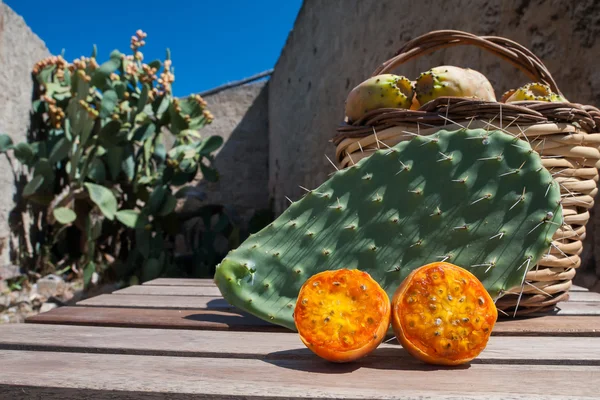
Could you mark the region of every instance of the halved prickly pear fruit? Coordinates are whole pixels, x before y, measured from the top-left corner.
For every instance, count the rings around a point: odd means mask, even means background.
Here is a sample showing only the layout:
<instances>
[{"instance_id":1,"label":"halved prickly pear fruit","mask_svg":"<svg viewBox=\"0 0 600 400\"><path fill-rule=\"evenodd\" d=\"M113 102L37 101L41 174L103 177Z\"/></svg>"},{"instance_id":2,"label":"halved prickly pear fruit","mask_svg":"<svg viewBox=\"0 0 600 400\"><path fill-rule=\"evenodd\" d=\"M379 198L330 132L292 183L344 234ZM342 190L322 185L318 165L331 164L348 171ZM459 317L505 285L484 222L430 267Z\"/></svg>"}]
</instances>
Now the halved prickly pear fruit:
<instances>
[{"instance_id":1,"label":"halved prickly pear fruit","mask_svg":"<svg viewBox=\"0 0 600 400\"><path fill-rule=\"evenodd\" d=\"M451 263L443 262L435 262L416 269L404 280L395 293L392 300L392 326L396 336L401 344L411 355L428 363L446 365L456 365L466 363L478 356L485 348L497 318L498 314L495 304L483 285L472 273Z\"/></svg>"},{"instance_id":2,"label":"halved prickly pear fruit","mask_svg":"<svg viewBox=\"0 0 600 400\"><path fill-rule=\"evenodd\" d=\"M488 101L496 101L495 93L491 84L484 75L477 71L468 68L464 68L453 66L439 66L420 74L416 80L415 89L418 101L422 105L439 97L446 96L461 97L478 99Z\"/></svg>"},{"instance_id":3,"label":"halved prickly pear fruit","mask_svg":"<svg viewBox=\"0 0 600 400\"><path fill-rule=\"evenodd\" d=\"M393 108L410 109L414 93L412 82L407 77L390 74L383 74L375 76L364 81L351 90L347 98L345 109L346 115L351 122L358 121L369 112L381 108Z\"/></svg>"},{"instance_id":4,"label":"halved prickly pear fruit","mask_svg":"<svg viewBox=\"0 0 600 400\"><path fill-rule=\"evenodd\" d=\"M317 355L332 362L349 362L369 354L381 343L390 324L390 303L388 295L368 273L357 270L341 269L321 272L309 278L300 289L298 300L294 312L294 321L302 342Z\"/></svg>"},{"instance_id":5,"label":"halved prickly pear fruit","mask_svg":"<svg viewBox=\"0 0 600 400\"><path fill-rule=\"evenodd\" d=\"M533 101L556 102L563 102L567 101L564 97L558 94L554 93L548 85L536 82L525 85L517 89L513 89L506 92L502 97L502 101L506 103L520 101Z\"/></svg>"}]
</instances>

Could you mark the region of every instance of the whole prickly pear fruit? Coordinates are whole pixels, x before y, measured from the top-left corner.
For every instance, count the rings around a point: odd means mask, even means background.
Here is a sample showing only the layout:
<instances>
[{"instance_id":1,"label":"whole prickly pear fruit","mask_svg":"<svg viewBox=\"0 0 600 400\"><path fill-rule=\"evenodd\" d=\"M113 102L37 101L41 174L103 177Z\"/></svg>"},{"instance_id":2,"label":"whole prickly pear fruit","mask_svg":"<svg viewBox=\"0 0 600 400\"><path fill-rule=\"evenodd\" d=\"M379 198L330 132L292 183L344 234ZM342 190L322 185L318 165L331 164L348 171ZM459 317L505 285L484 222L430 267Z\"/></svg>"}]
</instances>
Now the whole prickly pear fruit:
<instances>
[{"instance_id":1,"label":"whole prickly pear fruit","mask_svg":"<svg viewBox=\"0 0 600 400\"><path fill-rule=\"evenodd\" d=\"M416 81L415 88L417 99L421 105L442 96L451 96L473 98L488 101L496 101L495 93L491 84L484 75L477 71L467 68L462 68L454 66L439 66L420 74Z\"/></svg>"},{"instance_id":2,"label":"whole prickly pear fruit","mask_svg":"<svg viewBox=\"0 0 600 400\"><path fill-rule=\"evenodd\" d=\"M502 97L502 101L506 103L520 101L533 101L556 102L563 102L567 101L564 97L553 92L549 86L545 84L537 82L529 83L517 89L513 89L506 92Z\"/></svg>"},{"instance_id":3,"label":"whole prickly pear fruit","mask_svg":"<svg viewBox=\"0 0 600 400\"><path fill-rule=\"evenodd\" d=\"M392 326L397 339L408 352L415 357L428 363L444 365L457 365L466 363L477 357L485 348L498 316L497 310L493 300L479 280L467 270L446 262L435 262L419 268L410 273L394 294L392 301Z\"/></svg>"},{"instance_id":4,"label":"whole prickly pear fruit","mask_svg":"<svg viewBox=\"0 0 600 400\"><path fill-rule=\"evenodd\" d=\"M388 295L367 272L356 270L341 269L324 271L309 278L301 287L294 313L294 321L302 342L317 355L332 362L349 362L365 356L374 350L383 340L390 324L391 309Z\"/></svg>"},{"instance_id":5,"label":"whole prickly pear fruit","mask_svg":"<svg viewBox=\"0 0 600 400\"><path fill-rule=\"evenodd\" d=\"M414 91L411 81L405 77L391 74L384 74L375 76L364 81L351 90L347 98L345 108L346 115L350 122L360 120L364 115L373 110L381 108L396 108L409 109L412 103Z\"/></svg>"}]
</instances>

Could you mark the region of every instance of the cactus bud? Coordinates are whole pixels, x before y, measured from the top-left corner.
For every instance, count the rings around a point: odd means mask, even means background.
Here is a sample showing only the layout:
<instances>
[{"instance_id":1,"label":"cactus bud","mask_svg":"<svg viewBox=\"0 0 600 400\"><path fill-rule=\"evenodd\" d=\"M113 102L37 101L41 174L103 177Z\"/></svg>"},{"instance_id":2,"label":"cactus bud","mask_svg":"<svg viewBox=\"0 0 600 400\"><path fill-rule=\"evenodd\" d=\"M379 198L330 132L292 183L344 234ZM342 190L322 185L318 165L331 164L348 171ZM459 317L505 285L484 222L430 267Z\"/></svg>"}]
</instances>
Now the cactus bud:
<instances>
[{"instance_id":1,"label":"cactus bud","mask_svg":"<svg viewBox=\"0 0 600 400\"><path fill-rule=\"evenodd\" d=\"M213 115L210 111L206 110L203 111L203 116L205 117L206 121L206 123L210 123L214 120L214 116Z\"/></svg>"}]
</instances>

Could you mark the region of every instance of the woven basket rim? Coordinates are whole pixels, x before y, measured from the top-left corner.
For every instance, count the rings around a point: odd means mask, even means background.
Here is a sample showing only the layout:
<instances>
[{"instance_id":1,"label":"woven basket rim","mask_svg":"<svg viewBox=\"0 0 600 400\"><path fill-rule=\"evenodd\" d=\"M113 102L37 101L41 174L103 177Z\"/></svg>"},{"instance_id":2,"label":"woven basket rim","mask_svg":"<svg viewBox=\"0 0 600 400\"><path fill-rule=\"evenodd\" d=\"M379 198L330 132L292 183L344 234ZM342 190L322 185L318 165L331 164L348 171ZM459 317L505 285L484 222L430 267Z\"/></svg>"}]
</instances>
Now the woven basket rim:
<instances>
[{"instance_id":1,"label":"woven basket rim","mask_svg":"<svg viewBox=\"0 0 600 400\"><path fill-rule=\"evenodd\" d=\"M426 126L444 126L450 121L462 122L475 118L491 120L496 118L506 124L517 122L526 125L553 122L568 122L580 125L583 130L589 133L594 132L600 127L600 110L594 106L570 102L555 102L527 101L506 103L486 101L459 97L441 97L424 104L417 110L391 108L374 110L359 120L348 123L347 118L338 128L331 141L336 145L346 138L352 138L368 136L375 130L381 130L395 125L409 123L422 124ZM520 44L507 38L495 36L479 36L459 30L434 30L417 37L405 43L393 57L384 62L373 72L371 76L389 73L395 68L411 60L441 49L462 45L475 46L487 51L515 66L536 82L547 84L556 94L563 95L549 70L535 54Z\"/></svg>"},{"instance_id":2,"label":"woven basket rim","mask_svg":"<svg viewBox=\"0 0 600 400\"><path fill-rule=\"evenodd\" d=\"M568 123L575 124L588 133L597 132L600 127L600 109L593 106L567 102L522 101L508 104L504 103L445 96L433 100L423 105L417 110L386 108L374 110L368 113L361 119L352 124L345 122L337 127L337 133L332 137L332 142L336 145L346 138L357 138L367 136L377 131L403 124L416 124L425 127L442 127L450 123L460 123L477 119L492 121L497 121L505 126L517 123L521 125L528 125L552 123Z\"/></svg>"}]
</instances>

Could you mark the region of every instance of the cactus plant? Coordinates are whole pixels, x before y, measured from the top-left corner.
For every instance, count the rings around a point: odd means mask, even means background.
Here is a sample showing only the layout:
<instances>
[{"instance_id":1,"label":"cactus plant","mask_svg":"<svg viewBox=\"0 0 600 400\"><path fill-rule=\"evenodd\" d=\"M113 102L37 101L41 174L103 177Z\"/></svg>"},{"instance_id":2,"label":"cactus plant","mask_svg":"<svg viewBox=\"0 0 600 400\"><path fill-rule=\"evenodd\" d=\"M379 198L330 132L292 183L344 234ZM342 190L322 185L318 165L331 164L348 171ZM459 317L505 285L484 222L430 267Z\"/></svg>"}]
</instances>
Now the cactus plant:
<instances>
[{"instance_id":1,"label":"cactus plant","mask_svg":"<svg viewBox=\"0 0 600 400\"><path fill-rule=\"evenodd\" d=\"M439 97L444 96L452 96L473 98L488 101L496 101L494 90L491 84L484 75L477 71L467 68L462 68L454 66L438 66L420 74L415 83L415 90L418 102L422 105Z\"/></svg>"},{"instance_id":2,"label":"cactus plant","mask_svg":"<svg viewBox=\"0 0 600 400\"><path fill-rule=\"evenodd\" d=\"M370 78L364 81L350 91L347 98L345 106L346 115L351 122L357 121L370 111L381 108L396 108L409 109L412 104L414 91L410 80L403 76L399 76L391 74L382 74Z\"/></svg>"},{"instance_id":3,"label":"cactus plant","mask_svg":"<svg viewBox=\"0 0 600 400\"><path fill-rule=\"evenodd\" d=\"M168 49L165 61L143 62L142 49L147 34L139 30L131 39L132 56L113 51L107 61L100 65L96 61L96 49L90 57L83 57L68 64L60 55L39 61L33 68L33 76L36 82L31 131L27 143L2 147L3 152L13 149L15 157L32 173L32 178L23 189L23 201L40 230L22 238L22 261L34 270L52 272L56 266L72 266L72 271L82 271L87 284L95 272L108 274L113 278L135 277L140 280L152 279L170 266L172 257L165 249L165 238L176 232L177 219L174 212L178 196L173 189L194 179L199 169L207 180L217 180L217 173L212 167L213 153L223 142L218 136L202 138L197 131L211 122L214 116L206 109L206 102L197 94L178 100L172 95L173 70ZM169 132L174 135L172 148L167 152L166 136Z\"/></svg>"},{"instance_id":4,"label":"cactus plant","mask_svg":"<svg viewBox=\"0 0 600 400\"><path fill-rule=\"evenodd\" d=\"M432 364L451 365L463 364L477 357L485 348L497 319L498 312L492 298L478 279L467 270L446 262L435 262L415 269L397 289L392 300L392 326L397 339L408 352L417 358Z\"/></svg>"},{"instance_id":5,"label":"cactus plant","mask_svg":"<svg viewBox=\"0 0 600 400\"><path fill-rule=\"evenodd\" d=\"M533 101L556 102L563 102L568 101L561 95L554 93L548 85L537 82L529 83L517 89L512 89L504 93L500 101L507 103L519 101Z\"/></svg>"},{"instance_id":6,"label":"cactus plant","mask_svg":"<svg viewBox=\"0 0 600 400\"><path fill-rule=\"evenodd\" d=\"M562 213L559 188L528 143L500 131L460 129L456 131L441 130L429 137L416 136L391 148L379 150L351 167L337 172L319 187L309 192L264 229L249 238L217 266L215 281L225 299L237 307L271 322L295 329L292 314L300 287L312 274L331 269L358 269L368 272L391 297L396 289L412 270L434 261L448 261L467 269L480 279L490 294L495 297L505 290L523 282L525 272L534 265L551 244L551 237L560 224Z\"/></svg>"}]
</instances>

